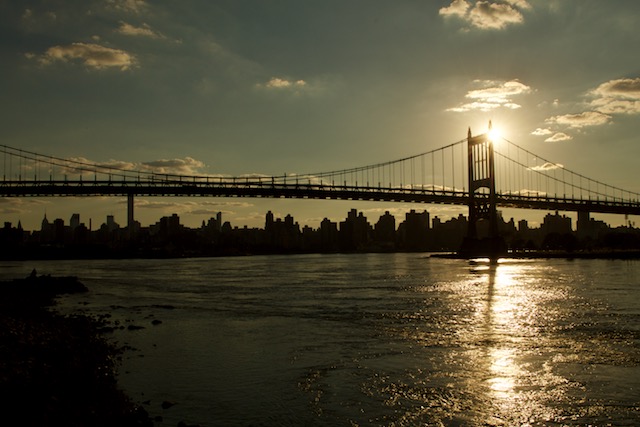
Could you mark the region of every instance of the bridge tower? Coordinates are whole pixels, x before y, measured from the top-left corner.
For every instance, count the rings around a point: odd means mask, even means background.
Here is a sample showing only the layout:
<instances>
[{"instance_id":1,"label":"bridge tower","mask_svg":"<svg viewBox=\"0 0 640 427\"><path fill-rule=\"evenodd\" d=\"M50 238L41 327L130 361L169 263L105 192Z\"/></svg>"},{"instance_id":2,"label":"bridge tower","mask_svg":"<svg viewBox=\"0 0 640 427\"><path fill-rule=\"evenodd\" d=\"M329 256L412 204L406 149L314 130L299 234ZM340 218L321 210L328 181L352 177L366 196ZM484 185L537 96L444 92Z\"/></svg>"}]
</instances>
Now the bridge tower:
<instances>
[{"instance_id":1,"label":"bridge tower","mask_svg":"<svg viewBox=\"0 0 640 427\"><path fill-rule=\"evenodd\" d=\"M491 136L492 125L490 120L488 133L472 136L470 127L467 136L468 158L469 214L467 235L464 240L459 253L467 257L485 257L496 258L507 253L505 241L499 236L496 203L494 152L493 143ZM488 235L480 239L478 235L478 223L482 220L488 221Z\"/></svg>"}]
</instances>

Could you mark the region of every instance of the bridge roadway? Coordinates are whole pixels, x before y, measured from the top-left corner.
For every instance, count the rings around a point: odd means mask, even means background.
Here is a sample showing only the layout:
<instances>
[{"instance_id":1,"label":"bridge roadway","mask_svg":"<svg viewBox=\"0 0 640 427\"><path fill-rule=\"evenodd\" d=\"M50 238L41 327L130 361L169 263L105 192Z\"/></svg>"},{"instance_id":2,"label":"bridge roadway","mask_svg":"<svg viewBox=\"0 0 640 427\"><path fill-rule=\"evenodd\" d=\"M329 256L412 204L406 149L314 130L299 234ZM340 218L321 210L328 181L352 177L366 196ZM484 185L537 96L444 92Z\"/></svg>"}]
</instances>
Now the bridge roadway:
<instances>
[{"instance_id":1,"label":"bridge roadway","mask_svg":"<svg viewBox=\"0 0 640 427\"><path fill-rule=\"evenodd\" d=\"M345 186L294 182L288 183L240 178L219 180L189 179L171 180L167 179L149 180L105 180L83 181L79 180L29 181L0 181L0 197L100 196L177 196L182 197L195 196L319 199L399 202L434 204L468 205L470 193L463 191L439 190L426 189L421 187L406 188L343 185ZM604 213L640 215L640 201L636 200L630 201L621 199L589 200L567 197L507 194L497 194L497 206L506 208L531 209L557 211L582 211L594 213ZM489 196L482 194L476 194L476 198Z\"/></svg>"}]
</instances>

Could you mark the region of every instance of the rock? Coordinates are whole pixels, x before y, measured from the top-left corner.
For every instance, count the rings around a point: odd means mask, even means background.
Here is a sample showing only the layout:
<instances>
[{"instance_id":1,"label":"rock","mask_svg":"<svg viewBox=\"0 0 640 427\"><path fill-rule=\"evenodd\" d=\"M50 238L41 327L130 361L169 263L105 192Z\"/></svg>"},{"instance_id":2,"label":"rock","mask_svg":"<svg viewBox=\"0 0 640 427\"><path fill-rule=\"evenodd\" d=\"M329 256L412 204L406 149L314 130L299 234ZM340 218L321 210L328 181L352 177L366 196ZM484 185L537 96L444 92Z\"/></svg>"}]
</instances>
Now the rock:
<instances>
[{"instance_id":1,"label":"rock","mask_svg":"<svg viewBox=\"0 0 640 427\"><path fill-rule=\"evenodd\" d=\"M175 402L167 401L163 401L161 405L162 408L164 409L168 409L175 405L176 404Z\"/></svg>"},{"instance_id":2,"label":"rock","mask_svg":"<svg viewBox=\"0 0 640 427\"><path fill-rule=\"evenodd\" d=\"M132 330L137 330L144 329L144 327L142 326L134 325L130 325L126 328L131 331Z\"/></svg>"}]
</instances>

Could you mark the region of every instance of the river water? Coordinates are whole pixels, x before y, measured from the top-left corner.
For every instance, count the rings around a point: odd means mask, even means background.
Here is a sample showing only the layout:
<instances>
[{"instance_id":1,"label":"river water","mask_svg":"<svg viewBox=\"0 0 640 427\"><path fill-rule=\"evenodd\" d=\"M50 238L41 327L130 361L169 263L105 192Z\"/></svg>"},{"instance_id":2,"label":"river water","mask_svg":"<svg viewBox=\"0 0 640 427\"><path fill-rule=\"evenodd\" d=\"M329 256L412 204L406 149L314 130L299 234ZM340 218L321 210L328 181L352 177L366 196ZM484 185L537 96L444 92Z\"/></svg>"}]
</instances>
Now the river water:
<instances>
[{"instance_id":1,"label":"river water","mask_svg":"<svg viewBox=\"0 0 640 427\"><path fill-rule=\"evenodd\" d=\"M482 260L471 261L430 258L425 254L338 254L153 260L39 261L0 263L1 278L26 276L33 269L53 275L77 275L90 289L90 293L59 298L59 311L111 316L109 321L121 328L109 335L120 344L133 347L124 354L119 376L121 387L153 416L162 416L161 426L175 426L180 421L207 426L535 426L640 425L640 261L604 260L503 260L495 266ZM175 403L171 408L161 408L163 400Z\"/></svg>"}]
</instances>

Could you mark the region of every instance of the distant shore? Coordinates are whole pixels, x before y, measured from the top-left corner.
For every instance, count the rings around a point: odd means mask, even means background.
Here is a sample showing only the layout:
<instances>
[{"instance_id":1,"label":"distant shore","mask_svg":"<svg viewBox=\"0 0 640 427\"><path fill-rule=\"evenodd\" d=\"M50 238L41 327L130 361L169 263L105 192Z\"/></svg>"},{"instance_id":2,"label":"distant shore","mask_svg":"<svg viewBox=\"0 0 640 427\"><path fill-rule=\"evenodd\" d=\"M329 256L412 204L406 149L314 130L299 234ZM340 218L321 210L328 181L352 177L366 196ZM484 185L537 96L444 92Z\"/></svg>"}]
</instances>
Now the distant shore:
<instances>
[{"instance_id":1,"label":"distant shore","mask_svg":"<svg viewBox=\"0 0 640 427\"><path fill-rule=\"evenodd\" d=\"M413 253L413 252L391 250L387 251L356 251L342 252L338 251L328 252L302 251L232 251L208 252L186 251L182 252L160 251L106 251L102 252L57 250L48 252L0 254L0 261L66 260L76 260L105 259L110 260L133 259L169 259L192 258L207 258L245 256L286 255L309 254L332 254L341 253L345 254L362 253ZM640 249L600 249L591 251L537 250L511 251L499 258L535 259L563 258L570 259L640 259ZM470 258L452 251L442 252L426 252L435 258L464 259ZM426 253L422 251L416 253Z\"/></svg>"},{"instance_id":2,"label":"distant shore","mask_svg":"<svg viewBox=\"0 0 640 427\"><path fill-rule=\"evenodd\" d=\"M640 259L640 249L636 250L607 250L585 251L561 251L557 250L543 251L518 251L510 252L498 258L525 259L549 259L553 258L576 259ZM464 257L456 253L448 252L450 253L439 253L431 254L431 257L438 258L461 259L466 259L469 257Z\"/></svg>"},{"instance_id":3,"label":"distant shore","mask_svg":"<svg viewBox=\"0 0 640 427\"><path fill-rule=\"evenodd\" d=\"M99 427L116 426L154 426L145 409L136 405L117 387L116 366L121 350L106 339L99 331L105 325L100 320L81 315L64 316L51 309L55 296L64 293L83 292L87 290L75 277L63 277L37 276L35 272L25 279L0 282L0 396L0 415L7 425L32 426L94 426Z\"/></svg>"}]
</instances>

